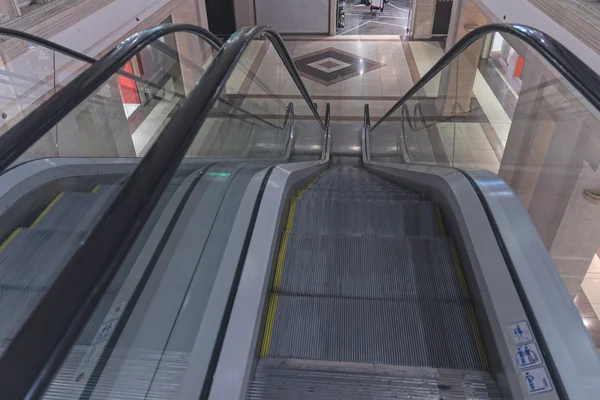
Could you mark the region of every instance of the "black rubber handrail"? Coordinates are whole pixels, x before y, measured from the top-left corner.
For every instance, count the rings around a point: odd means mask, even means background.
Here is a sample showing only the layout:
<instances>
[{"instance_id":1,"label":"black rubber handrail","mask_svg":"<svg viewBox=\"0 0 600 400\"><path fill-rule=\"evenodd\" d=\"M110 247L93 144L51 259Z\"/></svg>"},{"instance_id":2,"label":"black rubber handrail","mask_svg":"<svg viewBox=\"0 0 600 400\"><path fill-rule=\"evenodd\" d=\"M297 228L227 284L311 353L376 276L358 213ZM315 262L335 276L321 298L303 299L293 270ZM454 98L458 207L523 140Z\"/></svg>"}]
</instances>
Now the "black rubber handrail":
<instances>
[{"instance_id":1,"label":"black rubber handrail","mask_svg":"<svg viewBox=\"0 0 600 400\"><path fill-rule=\"evenodd\" d=\"M56 49L62 53L74 57L84 56L82 60L93 63L91 67L75 78L61 90L54 94L22 120L15 125L0 137L0 171L6 168L31 146L103 84L114 74L118 72L129 59L156 40L169 34L183 32L195 34L218 48L218 39L206 29L190 24L164 24L138 33L127 39L117 46L99 61L43 39L21 32L17 37L27 40L31 39L41 45L55 45ZM8 34L8 30L4 27L0 34ZM17 32L10 29L10 33Z\"/></svg>"},{"instance_id":2,"label":"black rubber handrail","mask_svg":"<svg viewBox=\"0 0 600 400\"><path fill-rule=\"evenodd\" d=\"M42 397L46 388L62 364L112 280L166 187L175 173L203 123L211 111L227 81L250 42L260 34L264 34L271 41L320 124L326 130L281 38L274 30L264 27L243 28L226 43L207 69L202 80L192 91L143 159L129 176L123 186L84 242L71 258L18 332L0 360L0 388L3 400L37 399ZM17 125L12 131L25 136L29 145L64 116L142 48L160 37L173 32L199 29L189 25L164 25L137 34L123 42ZM13 147L9 152L3 151L2 163L23 147ZM4 150L0 139L0 151Z\"/></svg>"},{"instance_id":3,"label":"black rubber handrail","mask_svg":"<svg viewBox=\"0 0 600 400\"><path fill-rule=\"evenodd\" d=\"M374 130L397 110L466 49L477 40L491 33L505 33L513 35L533 48L569 82L577 90L597 109L600 110L600 76L563 45L550 36L534 28L522 25L512 24L490 24L475 29L464 36L446 53L438 61L414 86L405 93L402 97L376 124L371 127L370 131Z\"/></svg>"}]
</instances>

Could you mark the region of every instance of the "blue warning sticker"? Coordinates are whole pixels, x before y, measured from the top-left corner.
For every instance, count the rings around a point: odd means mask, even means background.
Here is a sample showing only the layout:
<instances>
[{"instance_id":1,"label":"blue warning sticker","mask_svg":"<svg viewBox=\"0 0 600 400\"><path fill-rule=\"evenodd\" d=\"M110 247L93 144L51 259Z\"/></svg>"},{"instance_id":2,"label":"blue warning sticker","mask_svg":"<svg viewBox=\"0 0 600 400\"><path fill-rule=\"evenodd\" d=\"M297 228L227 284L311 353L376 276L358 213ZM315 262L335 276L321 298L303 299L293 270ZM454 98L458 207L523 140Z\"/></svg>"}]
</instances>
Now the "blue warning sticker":
<instances>
[{"instance_id":1,"label":"blue warning sticker","mask_svg":"<svg viewBox=\"0 0 600 400\"><path fill-rule=\"evenodd\" d=\"M527 391L531 394L548 392L553 390L551 383L546 370L544 367L528 370L522 374Z\"/></svg>"},{"instance_id":2,"label":"blue warning sticker","mask_svg":"<svg viewBox=\"0 0 600 400\"><path fill-rule=\"evenodd\" d=\"M525 344L516 347L516 352L515 357L518 366L522 369L529 368L535 366L542 365L543 363L542 357L538 349L536 344L534 342Z\"/></svg>"},{"instance_id":3,"label":"blue warning sticker","mask_svg":"<svg viewBox=\"0 0 600 400\"><path fill-rule=\"evenodd\" d=\"M534 340L531 330L527 321L521 321L514 324L507 325L507 327L513 340L515 344L520 344L529 342Z\"/></svg>"},{"instance_id":4,"label":"blue warning sticker","mask_svg":"<svg viewBox=\"0 0 600 400\"><path fill-rule=\"evenodd\" d=\"M113 319L118 319L122 314L124 310L127 303L127 301L124 301L113 306L105 318L105 320Z\"/></svg>"},{"instance_id":5,"label":"blue warning sticker","mask_svg":"<svg viewBox=\"0 0 600 400\"><path fill-rule=\"evenodd\" d=\"M108 340L114 330L115 327L118 321L117 320L113 320L111 321L105 322L101 324L93 340L93 342L99 342L103 341Z\"/></svg>"},{"instance_id":6,"label":"blue warning sticker","mask_svg":"<svg viewBox=\"0 0 600 400\"><path fill-rule=\"evenodd\" d=\"M84 356L83 360L82 361L82 365L86 365L87 364L92 363L98 360L102 352L104 346L102 345L92 345L88 350Z\"/></svg>"}]
</instances>

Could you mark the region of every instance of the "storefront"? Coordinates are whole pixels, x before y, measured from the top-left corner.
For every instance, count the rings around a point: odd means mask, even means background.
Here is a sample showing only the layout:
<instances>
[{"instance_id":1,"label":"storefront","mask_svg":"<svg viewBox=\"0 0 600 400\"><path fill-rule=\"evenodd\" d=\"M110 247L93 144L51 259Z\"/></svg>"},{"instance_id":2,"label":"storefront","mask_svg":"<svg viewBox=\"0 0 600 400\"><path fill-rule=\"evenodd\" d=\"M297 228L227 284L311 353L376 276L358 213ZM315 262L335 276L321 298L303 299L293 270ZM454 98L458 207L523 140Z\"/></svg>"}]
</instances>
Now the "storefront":
<instances>
[{"instance_id":1,"label":"storefront","mask_svg":"<svg viewBox=\"0 0 600 400\"><path fill-rule=\"evenodd\" d=\"M520 92L522 83L521 77L523 70L524 60L509 44L502 36L500 33L495 33L492 38L492 42L489 54L489 61L505 79L507 83L517 96Z\"/></svg>"}]
</instances>

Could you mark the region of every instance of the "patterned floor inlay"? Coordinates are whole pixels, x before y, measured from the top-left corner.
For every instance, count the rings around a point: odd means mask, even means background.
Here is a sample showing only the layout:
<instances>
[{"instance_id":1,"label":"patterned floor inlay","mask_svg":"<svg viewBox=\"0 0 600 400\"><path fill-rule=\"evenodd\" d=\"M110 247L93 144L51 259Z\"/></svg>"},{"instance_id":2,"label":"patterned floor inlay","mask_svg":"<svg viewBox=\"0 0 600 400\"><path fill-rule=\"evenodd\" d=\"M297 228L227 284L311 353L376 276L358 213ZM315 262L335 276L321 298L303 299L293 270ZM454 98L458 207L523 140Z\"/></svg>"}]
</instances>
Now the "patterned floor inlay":
<instances>
[{"instance_id":1,"label":"patterned floor inlay","mask_svg":"<svg viewBox=\"0 0 600 400\"><path fill-rule=\"evenodd\" d=\"M328 86L377 69L383 67L384 65L366 58L362 57L330 47L298 57L294 61L298 70L302 76L326 86Z\"/></svg>"}]
</instances>

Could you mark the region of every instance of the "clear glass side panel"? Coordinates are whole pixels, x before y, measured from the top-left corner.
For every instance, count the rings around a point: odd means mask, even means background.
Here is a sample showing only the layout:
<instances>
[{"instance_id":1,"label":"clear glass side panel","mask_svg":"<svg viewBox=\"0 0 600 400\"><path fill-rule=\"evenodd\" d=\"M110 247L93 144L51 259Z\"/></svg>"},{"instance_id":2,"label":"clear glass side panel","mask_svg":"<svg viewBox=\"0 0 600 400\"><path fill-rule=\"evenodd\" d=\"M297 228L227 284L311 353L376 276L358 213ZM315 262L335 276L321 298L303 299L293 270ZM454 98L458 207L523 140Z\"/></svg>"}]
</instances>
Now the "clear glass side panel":
<instances>
[{"instance_id":1,"label":"clear glass side panel","mask_svg":"<svg viewBox=\"0 0 600 400\"><path fill-rule=\"evenodd\" d=\"M475 95L476 89L472 85L465 85L467 81L473 82L477 74L477 61L484 42L479 40L457 57L378 127L370 135L371 154L373 161L408 162L445 166L458 165L466 166L483 160L479 155L475 158L462 133L461 128L468 130L479 126L478 116L482 110ZM426 71L422 64L431 63L430 68L436 62L435 55L442 56L442 52L429 54L426 60L416 59L420 67Z\"/></svg>"},{"instance_id":2,"label":"clear glass side panel","mask_svg":"<svg viewBox=\"0 0 600 400\"><path fill-rule=\"evenodd\" d=\"M280 159L284 157L292 134L296 136L295 143L299 136L309 134L314 131L318 148L312 151L319 154L323 136L323 132L308 108L297 87L272 43L267 39L259 38L251 42L234 69L209 116L199 132L188 153L188 157L214 157L235 158Z\"/></svg>"},{"instance_id":3,"label":"clear glass side panel","mask_svg":"<svg viewBox=\"0 0 600 400\"><path fill-rule=\"evenodd\" d=\"M597 215L600 196L600 177L597 172L600 161L600 113L554 68L533 49L512 35L495 33L476 42L450 64L423 89L408 101L407 105L370 133L371 151L374 160L421 163L488 170L498 175L512 188L528 212L569 291L590 313L583 319L589 326L597 323L586 320L598 315L588 309L596 303L600 313L600 285L597 279L600 263L596 254L600 245ZM600 333L595 339L600 348Z\"/></svg>"},{"instance_id":4,"label":"clear glass side panel","mask_svg":"<svg viewBox=\"0 0 600 400\"><path fill-rule=\"evenodd\" d=\"M199 80L213 51L208 49L208 58L184 72L179 62L182 57L177 51L182 36L175 34L161 40L136 55L121 72L114 75L98 90L60 121L58 125L31 147L16 165L0 174L0 190L4 204L0 219L0 351L6 348L69 260L86 239L109 206L138 162L141 155L177 109L187 93ZM62 83L81 72L80 63L64 64L46 80L42 74L34 80L17 79L21 86L5 85L4 89L13 91L11 110L21 107L25 110L24 99L33 100L30 106L35 107L40 99L63 86L54 84L55 77ZM199 168L195 163L181 167L164 194L167 199L188 175ZM26 193L14 196L14 187L20 185L32 176L36 177ZM53 159L34 164L21 162L40 157L53 157ZM12 70L4 79L17 80ZM41 51L28 49L38 60ZM184 37L192 43L198 43L198 37ZM66 159L61 157L88 157L96 159ZM25 88L23 82L34 86ZM158 207L165 207L164 200Z\"/></svg>"},{"instance_id":5,"label":"clear glass side panel","mask_svg":"<svg viewBox=\"0 0 600 400\"><path fill-rule=\"evenodd\" d=\"M48 48L19 39L4 36L0 36L0 134L4 133L51 96L55 91L57 75L56 71L64 66L62 60L57 60L55 52Z\"/></svg>"},{"instance_id":6,"label":"clear glass side panel","mask_svg":"<svg viewBox=\"0 0 600 400\"><path fill-rule=\"evenodd\" d=\"M167 35L143 49L126 63L122 69L107 80L104 84L54 127L22 156L19 162L46 157L140 157L145 154L182 103L188 93L193 89L212 59L214 50L201 38L193 34L181 32ZM45 96L35 96L37 100L30 108L34 108L56 91L60 90L90 66L85 63L60 54L52 55L52 61L61 66L41 84Z\"/></svg>"},{"instance_id":7,"label":"clear glass side panel","mask_svg":"<svg viewBox=\"0 0 600 400\"><path fill-rule=\"evenodd\" d=\"M249 183L264 167L264 163L217 163L199 178L199 168L216 158L278 160L285 156L294 119L292 109L308 116L304 101L269 40L257 39L251 43L241 57L193 144L187 149L188 157L181 165L169 189L171 194L166 193L142 232L49 388L45 399L198 398L204 381L200 371L209 364L220 319L214 315L224 309L219 288L230 283L228 272L237 265L238 259L226 261L234 232L234 222ZM292 95L293 104L281 101L280 94ZM306 126L295 123L293 127L301 130ZM183 196L189 196L189 201L182 203Z\"/></svg>"}]
</instances>

